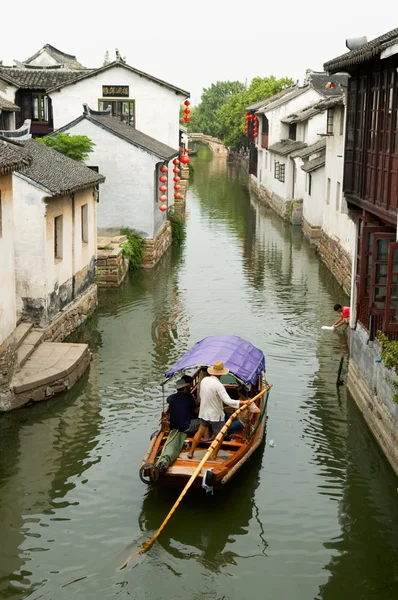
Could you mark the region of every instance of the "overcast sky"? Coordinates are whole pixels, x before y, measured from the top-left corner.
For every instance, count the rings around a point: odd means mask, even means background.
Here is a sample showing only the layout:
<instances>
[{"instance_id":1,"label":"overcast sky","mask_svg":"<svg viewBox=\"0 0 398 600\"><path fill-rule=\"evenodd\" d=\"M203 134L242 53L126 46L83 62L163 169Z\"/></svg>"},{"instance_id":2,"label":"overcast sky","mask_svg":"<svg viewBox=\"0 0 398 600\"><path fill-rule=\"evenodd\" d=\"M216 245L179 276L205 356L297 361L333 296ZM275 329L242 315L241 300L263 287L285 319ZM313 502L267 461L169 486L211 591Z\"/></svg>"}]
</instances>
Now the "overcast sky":
<instances>
[{"instance_id":1,"label":"overcast sky","mask_svg":"<svg viewBox=\"0 0 398 600\"><path fill-rule=\"evenodd\" d=\"M334 0L327 2L316 0L297 1L292 0L278 1L239 2L235 0L189 0L169 2L157 0L122 0L97 3L72 0L62 3L46 0L36 4L26 0L20 0L7 27L2 27L0 39L0 58L5 65L12 64L13 59L24 60L47 43L75 56L86 67L97 67L103 63L105 51L109 49L111 61L116 47L130 65L190 91L193 103L198 103L203 88L218 80L237 80L250 82L253 77L273 74L278 77L287 76L302 80L306 69L321 70L324 62L345 52L345 38L366 35L370 40L398 26L394 20L396 0L380 0L379 4L372 3L373 12L357 0Z\"/></svg>"}]
</instances>

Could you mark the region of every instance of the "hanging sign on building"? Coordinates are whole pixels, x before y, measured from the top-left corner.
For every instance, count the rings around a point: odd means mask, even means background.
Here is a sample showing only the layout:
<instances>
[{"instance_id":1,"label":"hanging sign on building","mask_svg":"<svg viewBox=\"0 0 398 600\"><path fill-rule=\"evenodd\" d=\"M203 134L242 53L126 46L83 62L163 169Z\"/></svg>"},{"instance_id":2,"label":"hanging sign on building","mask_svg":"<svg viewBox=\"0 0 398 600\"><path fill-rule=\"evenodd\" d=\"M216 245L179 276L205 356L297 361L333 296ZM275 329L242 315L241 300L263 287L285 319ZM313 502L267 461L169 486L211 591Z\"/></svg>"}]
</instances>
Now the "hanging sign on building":
<instances>
[{"instance_id":1,"label":"hanging sign on building","mask_svg":"<svg viewBox=\"0 0 398 600\"><path fill-rule=\"evenodd\" d=\"M102 95L104 98L109 97L129 97L129 86L102 86Z\"/></svg>"}]
</instances>

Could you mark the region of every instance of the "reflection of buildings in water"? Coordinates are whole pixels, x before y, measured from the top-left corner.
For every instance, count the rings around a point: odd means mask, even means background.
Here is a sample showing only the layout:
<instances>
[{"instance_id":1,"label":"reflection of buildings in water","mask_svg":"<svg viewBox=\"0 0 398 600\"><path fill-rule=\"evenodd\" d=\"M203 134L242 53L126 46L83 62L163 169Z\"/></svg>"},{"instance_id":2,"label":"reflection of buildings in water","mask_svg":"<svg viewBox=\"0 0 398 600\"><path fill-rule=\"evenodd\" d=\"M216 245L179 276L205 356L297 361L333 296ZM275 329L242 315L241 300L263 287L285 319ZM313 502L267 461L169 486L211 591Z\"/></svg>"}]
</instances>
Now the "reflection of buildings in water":
<instances>
[{"instance_id":1,"label":"reflection of buildings in water","mask_svg":"<svg viewBox=\"0 0 398 600\"><path fill-rule=\"evenodd\" d=\"M51 515L55 515L58 504L53 501L60 498L67 498L63 506L68 506L67 495L74 486L70 479L79 476L99 460L91 455L97 443L101 420L98 393L98 357L94 353L89 373L80 380L71 391L47 403L9 413L0 419L1 458L5 463L0 473L1 498L0 503L0 597L19 597L15 587L10 586L10 580L28 586L30 553L26 548L26 544L41 547L41 538L32 543L32 537L45 536L45 523ZM21 597L26 595L26 587L21 588Z\"/></svg>"},{"instance_id":2,"label":"reflection of buildings in water","mask_svg":"<svg viewBox=\"0 0 398 600\"><path fill-rule=\"evenodd\" d=\"M370 434L352 398L346 400L347 420L347 435L344 450L345 475L342 488L342 495L339 501L339 521L342 534L324 544L331 550L332 556L325 568L331 573L326 584L320 586L318 597L324 600L333 600L341 595L342 590L347 589L350 598L378 598L394 599L398 597L398 524L396 506L396 477Z\"/></svg>"},{"instance_id":3,"label":"reflection of buildings in water","mask_svg":"<svg viewBox=\"0 0 398 600\"><path fill-rule=\"evenodd\" d=\"M167 552L177 558L186 560L193 556L208 567L211 565L212 570L219 571L224 564L234 564L239 555L232 550L225 550L226 546L233 543L237 537L247 535L251 519L256 522L250 526L258 530L260 552L265 555L268 545L255 501L256 490L259 485L259 475L262 459L263 445L236 477L232 479L225 490L216 491L214 497L204 496L205 492L201 488L190 491L183 504L179 507L164 531L157 540ZM142 532L154 532L161 524L181 490L160 488L151 488L144 499L139 521Z\"/></svg>"},{"instance_id":4,"label":"reflection of buildings in water","mask_svg":"<svg viewBox=\"0 0 398 600\"><path fill-rule=\"evenodd\" d=\"M348 396L345 388L335 387L341 348L344 343L344 336L325 339L321 333L318 337L316 354L319 366L313 381L314 394L301 409L308 415L303 421L304 438L313 450L313 461L319 468L319 483L317 492L322 497L329 496L330 500L338 502L337 516L341 530L340 535L324 540L324 545L331 553L331 559L324 567L330 574L327 584L320 586L318 599L331 600L341 596L342 590L347 589L350 598L396 598L398 593L398 522L396 518L396 480L389 466L374 442L353 400ZM321 306L321 318L326 318L332 301Z\"/></svg>"}]
</instances>

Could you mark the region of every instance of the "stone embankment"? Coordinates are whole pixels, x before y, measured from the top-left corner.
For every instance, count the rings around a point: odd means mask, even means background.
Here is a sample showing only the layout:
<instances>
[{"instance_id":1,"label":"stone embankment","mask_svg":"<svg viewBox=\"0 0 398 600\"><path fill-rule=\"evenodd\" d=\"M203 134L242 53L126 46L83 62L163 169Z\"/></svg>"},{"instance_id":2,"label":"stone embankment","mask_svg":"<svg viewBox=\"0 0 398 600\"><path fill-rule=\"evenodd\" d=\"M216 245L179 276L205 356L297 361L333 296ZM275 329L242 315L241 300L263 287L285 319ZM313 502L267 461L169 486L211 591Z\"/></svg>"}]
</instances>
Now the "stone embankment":
<instances>
[{"instance_id":1,"label":"stone embankment","mask_svg":"<svg viewBox=\"0 0 398 600\"><path fill-rule=\"evenodd\" d=\"M113 287L119 287L126 275L129 267L129 261L123 255L122 243L127 241L127 237L123 235L114 237L99 237L97 241L97 255L96 266L97 270L96 275L97 283L100 288Z\"/></svg>"}]
</instances>

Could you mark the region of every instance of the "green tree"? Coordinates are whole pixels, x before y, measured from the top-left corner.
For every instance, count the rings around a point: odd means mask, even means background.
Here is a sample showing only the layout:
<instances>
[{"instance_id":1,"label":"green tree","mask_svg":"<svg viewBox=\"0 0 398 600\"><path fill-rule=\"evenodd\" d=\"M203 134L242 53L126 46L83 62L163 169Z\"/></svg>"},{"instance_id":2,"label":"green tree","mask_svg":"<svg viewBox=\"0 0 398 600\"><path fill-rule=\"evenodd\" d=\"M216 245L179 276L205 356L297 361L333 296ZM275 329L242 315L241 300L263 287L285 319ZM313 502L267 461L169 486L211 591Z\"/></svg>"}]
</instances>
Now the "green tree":
<instances>
[{"instance_id":1,"label":"green tree","mask_svg":"<svg viewBox=\"0 0 398 600\"><path fill-rule=\"evenodd\" d=\"M189 132L199 132L216 137L219 137L221 133L220 124L217 118L218 111L234 95L243 93L245 89L244 84L238 81L218 81L218 82L203 90L200 104L196 107L192 109L190 115L191 119L188 125Z\"/></svg>"},{"instance_id":2,"label":"green tree","mask_svg":"<svg viewBox=\"0 0 398 600\"><path fill-rule=\"evenodd\" d=\"M250 105L260 100L268 98L278 93L283 89L293 84L293 79L285 77L280 79L271 76L269 77L255 77L248 88L242 93L235 94L228 99L220 108L217 113L217 120L220 130L220 136L225 145L235 150L247 145L247 139L244 134L245 120L245 108Z\"/></svg>"},{"instance_id":3,"label":"green tree","mask_svg":"<svg viewBox=\"0 0 398 600\"><path fill-rule=\"evenodd\" d=\"M96 144L86 136L82 135L71 135L67 133L57 133L52 136L41 138L37 138L37 141L79 162L85 162Z\"/></svg>"}]
</instances>

